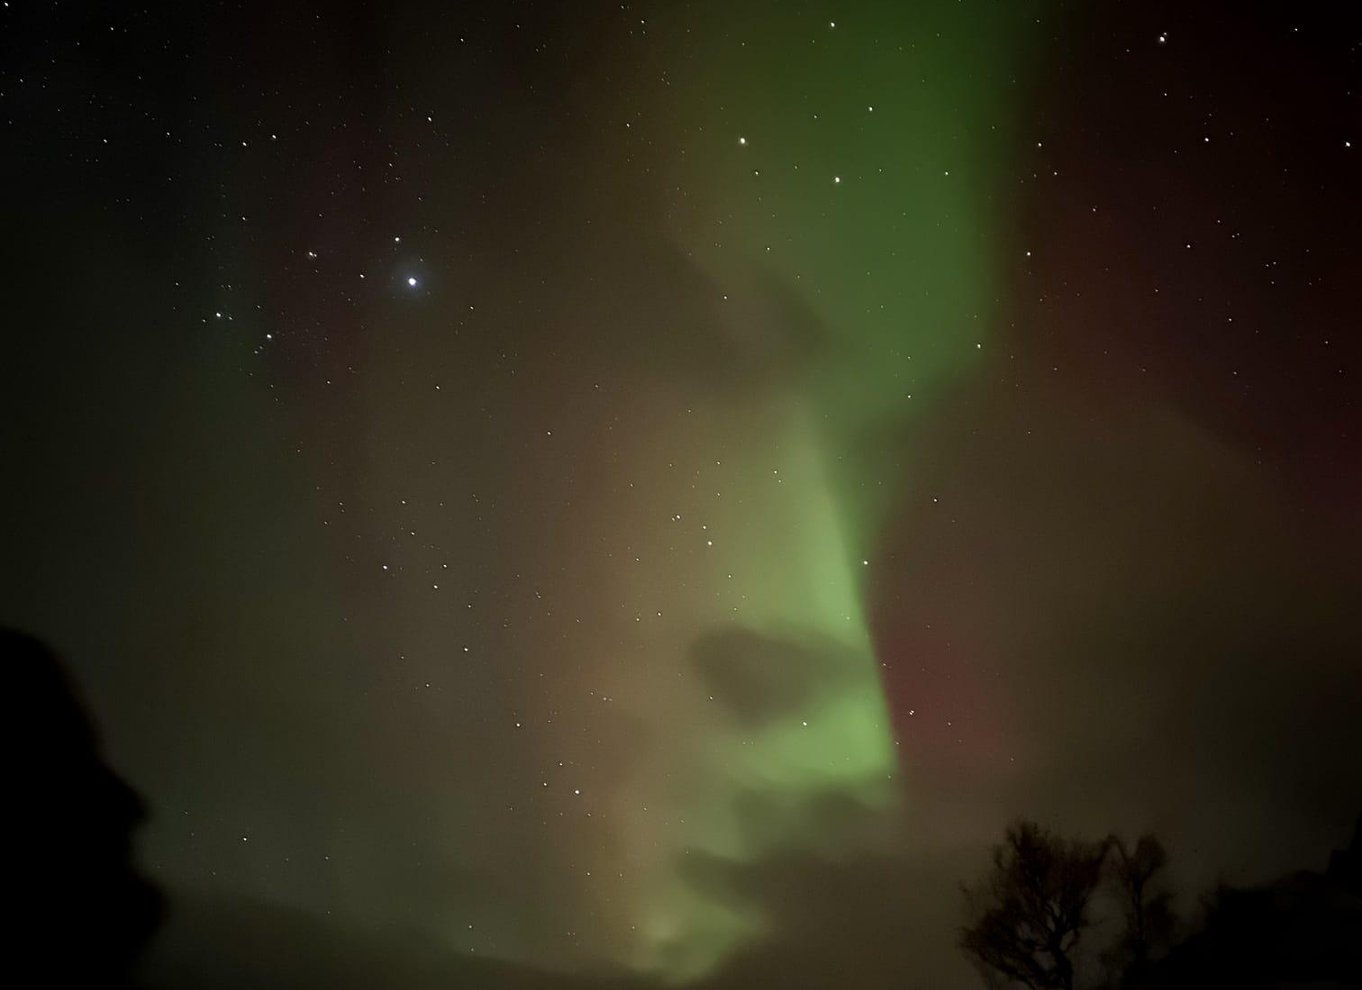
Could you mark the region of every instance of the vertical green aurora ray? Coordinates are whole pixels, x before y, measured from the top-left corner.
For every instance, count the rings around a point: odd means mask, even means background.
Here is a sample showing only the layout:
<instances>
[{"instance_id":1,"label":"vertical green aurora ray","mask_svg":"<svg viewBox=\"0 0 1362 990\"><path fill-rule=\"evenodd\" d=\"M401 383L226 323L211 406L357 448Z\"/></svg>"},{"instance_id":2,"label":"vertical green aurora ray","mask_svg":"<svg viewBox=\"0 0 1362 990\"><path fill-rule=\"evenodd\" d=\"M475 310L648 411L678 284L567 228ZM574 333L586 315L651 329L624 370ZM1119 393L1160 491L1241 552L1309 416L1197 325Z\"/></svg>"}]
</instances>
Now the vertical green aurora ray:
<instances>
[{"instance_id":1,"label":"vertical green aurora ray","mask_svg":"<svg viewBox=\"0 0 1362 990\"><path fill-rule=\"evenodd\" d=\"M840 4L796 13L765 5L738 5L695 34L717 40L678 73L687 149L679 180L697 206L681 226L680 239L742 314L742 299L763 290L781 295L782 316L804 327L780 346L798 351L793 388L806 400L829 465L853 556L869 549L908 466L888 462L889 439L923 421L932 398L976 364L987 341L995 300L1001 214L1023 57L1043 6L1039 3L978 3L959 0L911 0L901 3Z\"/></svg>"},{"instance_id":2,"label":"vertical green aurora ray","mask_svg":"<svg viewBox=\"0 0 1362 990\"><path fill-rule=\"evenodd\" d=\"M780 853L871 849L891 832L899 794L894 743L866 614L865 585L874 572L875 540L886 513L911 483L911 465L896 460L894 438L923 424L933 398L980 361L996 296L998 188L1010 136L1020 57L1039 10L1035 4L930 2L839 4L831 14L764 3L663 9L682 45L668 60L669 113L677 120L672 235L722 294L723 333L756 371L757 387L711 401L684 429L719 439L739 463L728 478L729 496L704 510L715 539L714 595L694 604L674 647L703 671L690 699L660 702L683 730L706 724L701 745L663 748L646 761L630 797L672 811L668 830L639 820L631 840L638 859L652 859L633 909L638 927L631 963L676 983L698 979L763 930L763 910L696 878L696 857L741 868ZM745 677L758 681L757 700L712 719L715 686L742 691ZM861 809L854 821L819 814L830 799Z\"/></svg>"}]
</instances>

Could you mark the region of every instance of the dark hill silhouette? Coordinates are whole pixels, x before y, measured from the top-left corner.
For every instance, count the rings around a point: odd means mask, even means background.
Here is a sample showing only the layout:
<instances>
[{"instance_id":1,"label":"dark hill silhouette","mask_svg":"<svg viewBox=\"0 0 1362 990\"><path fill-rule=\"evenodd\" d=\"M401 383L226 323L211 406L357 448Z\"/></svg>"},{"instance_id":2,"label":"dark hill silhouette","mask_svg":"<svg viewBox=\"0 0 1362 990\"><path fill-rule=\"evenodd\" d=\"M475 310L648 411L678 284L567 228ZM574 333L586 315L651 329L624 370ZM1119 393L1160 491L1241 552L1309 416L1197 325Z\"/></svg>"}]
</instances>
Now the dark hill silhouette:
<instances>
[{"instance_id":1,"label":"dark hill silhouette","mask_svg":"<svg viewBox=\"0 0 1362 990\"><path fill-rule=\"evenodd\" d=\"M1247 990L1308 987L1314 990L1362 986L1362 819L1358 819L1349 848L1333 853L1326 872L1299 871L1266 886L1244 889L1222 887L1209 899L1204 927L1170 952L1140 985L1147 990L1185 990L1215 986L1243 988Z\"/></svg>"},{"instance_id":2,"label":"dark hill silhouette","mask_svg":"<svg viewBox=\"0 0 1362 990\"><path fill-rule=\"evenodd\" d=\"M134 869L130 836L146 813L140 797L102 759L95 730L55 655L34 638L9 630L0 630L0 655L10 710L5 718L12 757L6 797L11 838L8 851L11 903L11 964L41 975L42 986L127 987L131 968L158 925L163 911L161 894Z\"/></svg>"}]
</instances>

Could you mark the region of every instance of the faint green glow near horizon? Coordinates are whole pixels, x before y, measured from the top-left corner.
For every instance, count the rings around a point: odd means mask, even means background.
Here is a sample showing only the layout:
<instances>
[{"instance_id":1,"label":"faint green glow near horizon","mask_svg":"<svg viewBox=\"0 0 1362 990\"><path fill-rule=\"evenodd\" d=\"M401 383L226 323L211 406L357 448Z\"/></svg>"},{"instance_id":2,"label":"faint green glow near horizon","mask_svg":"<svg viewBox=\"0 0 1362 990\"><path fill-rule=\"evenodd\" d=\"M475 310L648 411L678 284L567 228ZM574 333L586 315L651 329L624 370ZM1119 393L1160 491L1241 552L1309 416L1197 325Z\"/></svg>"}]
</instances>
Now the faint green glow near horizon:
<instances>
[{"instance_id":1,"label":"faint green glow near horizon","mask_svg":"<svg viewBox=\"0 0 1362 990\"><path fill-rule=\"evenodd\" d=\"M698 864L741 867L780 852L808 850L810 833L821 831L818 801L827 796L846 798L870 817L892 810L897 799L894 750L863 608L860 559L841 528L825 460L801 401L779 400L745 417L744 444L764 455L737 472L736 489L768 496L724 501L706 517L719 544L711 557L738 563L732 592L694 600L673 644L678 671L692 670L685 658L697 634L736 635L762 645L764 664L790 662L788 673L760 666L759 675L793 678L797 701L755 715L725 706L720 689L691 677L666 686L663 698L651 684L649 718L677 734L650 754L629 794L654 817L640 820L626 843L646 865L642 894L632 908L637 938L625 961L672 984L701 978L766 929L763 910L695 874ZM727 416L715 408L695 416L716 430ZM766 457L778 458L780 485L766 466Z\"/></svg>"}]
</instances>

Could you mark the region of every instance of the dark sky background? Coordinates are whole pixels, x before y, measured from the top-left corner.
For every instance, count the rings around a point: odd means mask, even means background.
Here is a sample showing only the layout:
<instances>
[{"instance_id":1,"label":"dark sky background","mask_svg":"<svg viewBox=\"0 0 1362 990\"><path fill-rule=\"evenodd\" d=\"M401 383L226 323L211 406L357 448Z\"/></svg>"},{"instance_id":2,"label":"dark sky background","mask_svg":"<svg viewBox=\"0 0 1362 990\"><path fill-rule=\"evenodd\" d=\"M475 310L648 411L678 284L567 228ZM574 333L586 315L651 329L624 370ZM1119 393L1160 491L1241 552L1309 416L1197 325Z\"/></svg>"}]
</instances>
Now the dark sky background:
<instances>
[{"instance_id":1,"label":"dark sky background","mask_svg":"<svg viewBox=\"0 0 1362 990\"><path fill-rule=\"evenodd\" d=\"M0 623L40 636L62 656L100 728L108 759L148 802L138 855L169 901L145 974L153 987L482 987L974 987L978 979L953 947L965 881L1016 815L1095 836L1157 830L1186 904L1218 880L1249 884L1322 863L1362 809L1362 459L1358 451L1362 292L1362 12L1348 3L857 2L97 4L10 1L0 11L1 326Z\"/></svg>"}]
</instances>

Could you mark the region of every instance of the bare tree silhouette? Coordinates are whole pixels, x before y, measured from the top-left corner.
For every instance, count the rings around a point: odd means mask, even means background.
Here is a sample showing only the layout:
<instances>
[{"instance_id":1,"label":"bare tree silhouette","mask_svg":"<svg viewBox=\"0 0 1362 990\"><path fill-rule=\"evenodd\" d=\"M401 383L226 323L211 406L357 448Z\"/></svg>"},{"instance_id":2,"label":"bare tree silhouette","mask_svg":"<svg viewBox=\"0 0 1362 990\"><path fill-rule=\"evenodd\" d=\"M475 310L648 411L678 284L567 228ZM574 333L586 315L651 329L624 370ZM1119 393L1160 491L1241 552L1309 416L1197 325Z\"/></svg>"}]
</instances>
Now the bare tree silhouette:
<instances>
[{"instance_id":1,"label":"bare tree silhouette","mask_svg":"<svg viewBox=\"0 0 1362 990\"><path fill-rule=\"evenodd\" d=\"M1118 974L1119 985L1126 988L1139 986L1143 980L1153 954L1170 943L1176 923L1171 892L1162 882L1161 874L1167 862L1167 854L1161 842L1150 832L1138 837L1133 847L1117 836L1110 837L1107 844L1114 854L1109 858L1111 882L1120 901L1125 922L1123 933L1103 957L1110 970Z\"/></svg>"},{"instance_id":2,"label":"bare tree silhouette","mask_svg":"<svg viewBox=\"0 0 1362 990\"><path fill-rule=\"evenodd\" d=\"M970 922L961 931L960 946L985 970L1037 990L1073 990L1075 975L1074 952L1089 924L1089 905L1101 879L1108 844L1059 837L1033 822L1019 821L1008 828L1005 841L993 849L991 873L977 888L965 888Z\"/></svg>"}]
</instances>

